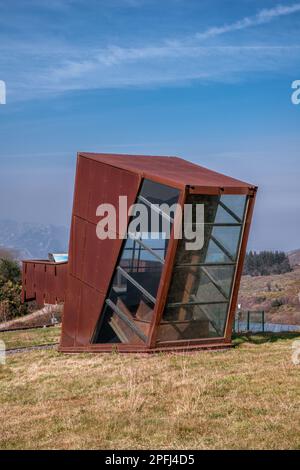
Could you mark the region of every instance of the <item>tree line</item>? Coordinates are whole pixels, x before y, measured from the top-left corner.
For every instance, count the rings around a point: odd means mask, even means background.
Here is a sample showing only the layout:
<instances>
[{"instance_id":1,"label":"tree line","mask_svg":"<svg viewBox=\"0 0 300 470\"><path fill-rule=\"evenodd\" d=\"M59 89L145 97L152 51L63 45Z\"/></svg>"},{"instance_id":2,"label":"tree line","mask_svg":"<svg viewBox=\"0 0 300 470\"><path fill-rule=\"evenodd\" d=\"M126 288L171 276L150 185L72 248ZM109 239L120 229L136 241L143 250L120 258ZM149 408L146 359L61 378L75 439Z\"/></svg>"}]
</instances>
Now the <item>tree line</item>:
<instances>
[{"instance_id":1,"label":"tree line","mask_svg":"<svg viewBox=\"0 0 300 470\"><path fill-rule=\"evenodd\" d=\"M245 260L244 269L244 274L254 276L263 276L275 274L281 274L292 271L289 261L288 257L285 252L281 251L264 251L258 252L254 251L250 251L246 256Z\"/></svg>"}]
</instances>

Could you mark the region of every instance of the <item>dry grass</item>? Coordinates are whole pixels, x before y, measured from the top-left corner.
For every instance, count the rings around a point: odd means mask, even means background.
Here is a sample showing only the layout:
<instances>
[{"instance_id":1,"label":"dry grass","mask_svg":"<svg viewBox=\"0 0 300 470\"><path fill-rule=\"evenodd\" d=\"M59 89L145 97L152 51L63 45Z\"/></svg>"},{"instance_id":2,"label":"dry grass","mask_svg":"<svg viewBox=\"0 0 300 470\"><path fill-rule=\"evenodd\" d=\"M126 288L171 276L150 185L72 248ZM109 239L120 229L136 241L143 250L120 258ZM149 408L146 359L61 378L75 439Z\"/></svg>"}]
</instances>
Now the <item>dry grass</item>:
<instances>
[{"instance_id":1,"label":"dry grass","mask_svg":"<svg viewBox=\"0 0 300 470\"><path fill-rule=\"evenodd\" d=\"M55 343L59 342L60 331L60 327L49 327L51 328L35 329L24 330L16 331L4 332L0 332L0 340L4 341L6 346L7 350L11 349L37 345Z\"/></svg>"},{"instance_id":2,"label":"dry grass","mask_svg":"<svg viewBox=\"0 0 300 470\"><path fill-rule=\"evenodd\" d=\"M300 368L291 363L291 339L282 339L264 344L243 343L238 348L224 352L200 352L189 354L143 356L139 355L91 354L62 355L53 350L37 351L8 356L6 366L0 366L0 404L1 426L0 449L72 449L91 448L114 449L177 449L186 448L209 449L300 449Z\"/></svg>"}]
</instances>

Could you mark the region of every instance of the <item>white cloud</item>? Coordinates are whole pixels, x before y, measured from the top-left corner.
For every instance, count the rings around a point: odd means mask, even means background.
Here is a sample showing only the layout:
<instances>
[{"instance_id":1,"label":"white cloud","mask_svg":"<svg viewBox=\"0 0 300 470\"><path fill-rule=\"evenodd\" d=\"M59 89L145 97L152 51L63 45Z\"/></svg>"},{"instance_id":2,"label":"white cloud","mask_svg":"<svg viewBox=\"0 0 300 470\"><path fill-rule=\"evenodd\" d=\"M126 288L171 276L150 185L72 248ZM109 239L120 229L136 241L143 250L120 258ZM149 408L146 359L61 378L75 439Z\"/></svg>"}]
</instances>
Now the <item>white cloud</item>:
<instances>
[{"instance_id":1,"label":"white cloud","mask_svg":"<svg viewBox=\"0 0 300 470\"><path fill-rule=\"evenodd\" d=\"M25 43L7 42L0 45L0 68L8 71L1 78L6 80L9 97L17 99L27 99L35 96L79 90L135 86L154 86L198 80L207 81L233 81L252 73L289 71L293 67L300 66L300 45L295 44L287 45L265 44L230 46L232 45L203 45L204 39L270 22L276 18L300 12L300 3L287 6L279 6L266 10L262 10L255 15L221 27L217 26L177 41L162 40L159 44L144 44L138 47L130 47L111 45L105 47L77 46L51 38L51 42L43 39L36 48L36 43ZM17 70L17 74L13 75L10 70Z\"/></svg>"},{"instance_id":2,"label":"white cloud","mask_svg":"<svg viewBox=\"0 0 300 470\"><path fill-rule=\"evenodd\" d=\"M256 15L242 18L242 19L224 26L218 27L213 27L201 33L198 33L194 36L198 39L206 39L217 36L236 31L268 23L274 19L284 16L290 15L296 13L300 11L300 2L292 5L287 6L283 6L279 5L273 8L269 9L264 9L257 13Z\"/></svg>"}]
</instances>

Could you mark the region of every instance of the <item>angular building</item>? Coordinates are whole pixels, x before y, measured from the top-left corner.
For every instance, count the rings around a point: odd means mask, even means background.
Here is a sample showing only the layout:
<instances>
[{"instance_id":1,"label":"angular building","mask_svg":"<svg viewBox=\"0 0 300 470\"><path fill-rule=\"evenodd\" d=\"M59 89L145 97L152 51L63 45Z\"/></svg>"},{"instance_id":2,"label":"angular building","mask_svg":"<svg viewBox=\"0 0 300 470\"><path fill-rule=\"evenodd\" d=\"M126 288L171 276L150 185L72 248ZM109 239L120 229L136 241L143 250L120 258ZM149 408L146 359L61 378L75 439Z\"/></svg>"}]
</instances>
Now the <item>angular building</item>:
<instances>
[{"instance_id":1,"label":"angular building","mask_svg":"<svg viewBox=\"0 0 300 470\"><path fill-rule=\"evenodd\" d=\"M92 351L96 352L116 350L126 352L148 352L166 350L184 350L198 348L224 348L230 346L232 329L244 259L257 187L215 172L176 157L167 157L78 153L68 262L40 261L23 261L23 301L36 299L39 304L64 301L64 308L60 352ZM115 208L115 215L105 227L106 234L100 233L111 208ZM146 231L138 222L141 212L148 223ZM201 243L192 244L190 234L199 233ZM127 209L138 202L139 213L128 213Z\"/></svg>"}]
</instances>

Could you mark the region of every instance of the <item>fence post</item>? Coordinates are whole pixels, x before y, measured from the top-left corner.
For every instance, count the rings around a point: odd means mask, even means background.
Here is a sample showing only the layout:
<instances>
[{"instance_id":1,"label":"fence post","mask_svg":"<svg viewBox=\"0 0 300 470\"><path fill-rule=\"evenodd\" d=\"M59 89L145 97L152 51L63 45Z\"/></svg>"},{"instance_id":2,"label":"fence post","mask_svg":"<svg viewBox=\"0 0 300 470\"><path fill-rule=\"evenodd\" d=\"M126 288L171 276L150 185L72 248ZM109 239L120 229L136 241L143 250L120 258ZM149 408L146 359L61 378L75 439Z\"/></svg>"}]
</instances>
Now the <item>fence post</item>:
<instances>
[{"instance_id":1,"label":"fence post","mask_svg":"<svg viewBox=\"0 0 300 470\"><path fill-rule=\"evenodd\" d=\"M262 332L266 331L265 330L265 311L262 311Z\"/></svg>"},{"instance_id":2,"label":"fence post","mask_svg":"<svg viewBox=\"0 0 300 470\"><path fill-rule=\"evenodd\" d=\"M250 312L248 309L247 314L247 331L250 331Z\"/></svg>"}]
</instances>

